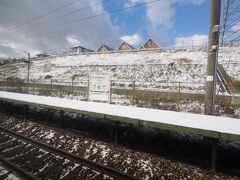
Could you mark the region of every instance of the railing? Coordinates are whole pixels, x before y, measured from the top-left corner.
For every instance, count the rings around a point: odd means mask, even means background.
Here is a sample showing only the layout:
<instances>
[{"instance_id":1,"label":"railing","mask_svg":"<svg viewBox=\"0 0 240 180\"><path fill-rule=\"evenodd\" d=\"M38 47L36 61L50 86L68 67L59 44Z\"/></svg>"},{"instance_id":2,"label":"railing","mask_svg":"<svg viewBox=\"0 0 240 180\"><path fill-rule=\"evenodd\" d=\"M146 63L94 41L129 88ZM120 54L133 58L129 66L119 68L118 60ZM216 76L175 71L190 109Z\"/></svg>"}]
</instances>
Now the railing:
<instances>
[{"instance_id":1,"label":"railing","mask_svg":"<svg viewBox=\"0 0 240 180\"><path fill-rule=\"evenodd\" d=\"M152 82L130 81L120 81L112 80L110 88L110 102L113 104L129 105L141 107L153 108L167 110L190 112L203 114L205 105L205 84L201 84L190 82ZM27 93L37 95L50 96L88 101L89 93L89 81L66 81L61 82L50 79L42 81L30 80L29 86L25 81L19 79L15 80L11 79L12 80L0 80L0 90L22 93ZM232 96L222 93L218 93L216 100L216 111L218 114L222 113L226 110L231 116L240 117L240 96Z\"/></svg>"}]
</instances>

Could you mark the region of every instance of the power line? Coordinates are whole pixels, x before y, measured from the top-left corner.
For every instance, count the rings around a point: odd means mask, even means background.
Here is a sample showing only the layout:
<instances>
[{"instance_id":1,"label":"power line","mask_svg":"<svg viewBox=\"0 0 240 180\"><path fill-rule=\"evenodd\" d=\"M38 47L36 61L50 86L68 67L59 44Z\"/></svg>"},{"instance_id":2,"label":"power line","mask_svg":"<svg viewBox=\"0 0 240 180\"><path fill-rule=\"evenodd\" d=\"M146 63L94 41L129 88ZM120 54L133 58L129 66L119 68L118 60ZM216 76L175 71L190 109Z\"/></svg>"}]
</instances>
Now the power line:
<instances>
[{"instance_id":1,"label":"power line","mask_svg":"<svg viewBox=\"0 0 240 180\"><path fill-rule=\"evenodd\" d=\"M240 35L239 35L234 38L236 39L232 39L231 41L229 41L225 44L224 45L228 46L232 46L234 42L238 42L239 43L240 42L239 38L240 40Z\"/></svg>"},{"instance_id":2,"label":"power line","mask_svg":"<svg viewBox=\"0 0 240 180\"><path fill-rule=\"evenodd\" d=\"M226 25L226 27L233 27L235 25L239 24L240 20L240 16L234 19L230 19L232 22Z\"/></svg>"},{"instance_id":3,"label":"power line","mask_svg":"<svg viewBox=\"0 0 240 180\"><path fill-rule=\"evenodd\" d=\"M229 39L231 37L236 34L240 31L240 27L239 29L232 31L233 32L223 39L225 40Z\"/></svg>"},{"instance_id":4,"label":"power line","mask_svg":"<svg viewBox=\"0 0 240 180\"><path fill-rule=\"evenodd\" d=\"M57 17L54 19L57 19L71 15L75 13L79 13L77 12L87 9L91 7L93 7L104 4L112 0L103 0L105 1L101 1L97 3L90 6L88 6L81 8L75 10L67 13L63 15Z\"/></svg>"},{"instance_id":5,"label":"power line","mask_svg":"<svg viewBox=\"0 0 240 180\"><path fill-rule=\"evenodd\" d=\"M56 17L50 20L43 22L39 24L38 25L38 26L41 25L49 23L57 19L59 19L79 12L87 9L90 8L106 3L112 0L103 0L105 1L100 1L90 6L86 6L82 8L80 8L70 12L64 14ZM28 27L24 27L19 30L17 30L13 31L1 36L1 35L0 33L0 38L1 38L5 39L6 36L6 38L10 35L16 32L21 32L25 30L29 31ZM37 29L38 27L36 26L31 29Z\"/></svg>"},{"instance_id":6,"label":"power line","mask_svg":"<svg viewBox=\"0 0 240 180\"><path fill-rule=\"evenodd\" d=\"M224 10L223 23L222 37L221 44L222 45L224 40L223 37L224 39L227 24L226 24L228 19L228 15L227 17L228 13L230 4L229 3L231 2L225 2Z\"/></svg>"},{"instance_id":7,"label":"power line","mask_svg":"<svg viewBox=\"0 0 240 180\"><path fill-rule=\"evenodd\" d=\"M229 17L234 14L234 13L239 12L240 9L240 5L236 7L228 14Z\"/></svg>"},{"instance_id":8,"label":"power line","mask_svg":"<svg viewBox=\"0 0 240 180\"><path fill-rule=\"evenodd\" d=\"M85 21L96 18L97 17L105 16L105 15L118 13L126 10L135 8L140 7L145 5L150 4L161 1L159 0L152 0L152 1L141 3L131 6L123 8L117 9L112 11L99 14L78 19L77 19L63 23L58 25L59 27L62 26L70 24L77 23ZM9 37L1 38L0 40L12 38L12 37L16 36L16 34L14 35ZM31 33L30 34L34 32L35 31L30 31L32 32L27 33L27 34ZM40 30L39 28L38 31Z\"/></svg>"},{"instance_id":9,"label":"power line","mask_svg":"<svg viewBox=\"0 0 240 180\"><path fill-rule=\"evenodd\" d=\"M224 13L223 19L222 21L223 25L221 31L222 29L221 36L221 46L226 45L232 44L233 41L239 41L240 39L238 35L240 30L240 7L239 0L225 0Z\"/></svg>"},{"instance_id":10,"label":"power line","mask_svg":"<svg viewBox=\"0 0 240 180\"><path fill-rule=\"evenodd\" d=\"M10 31L21 28L21 27L25 26L25 25L38 20L49 15L54 13L69 6L74 4L80 1L81 0L75 0L62 6L48 12L39 16L35 17L24 22L23 23L16 26L8 29L4 32L1 32L0 35L5 34L10 32L8 31Z\"/></svg>"},{"instance_id":11,"label":"power line","mask_svg":"<svg viewBox=\"0 0 240 180\"><path fill-rule=\"evenodd\" d=\"M79 22L83 21L97 17L104 16L104 15L113 14L124 11L130 9L131 9L145 5L153 3L160 1L161 0L152 0L154 1L144 2L146 3L141 3L131 6L123 8L122 8L108 12L107 12L100 14L95 15L83 18L78 19L68 22L62 24L60 25L65 25L77 22Z\"/></svg>"}]
</instances>

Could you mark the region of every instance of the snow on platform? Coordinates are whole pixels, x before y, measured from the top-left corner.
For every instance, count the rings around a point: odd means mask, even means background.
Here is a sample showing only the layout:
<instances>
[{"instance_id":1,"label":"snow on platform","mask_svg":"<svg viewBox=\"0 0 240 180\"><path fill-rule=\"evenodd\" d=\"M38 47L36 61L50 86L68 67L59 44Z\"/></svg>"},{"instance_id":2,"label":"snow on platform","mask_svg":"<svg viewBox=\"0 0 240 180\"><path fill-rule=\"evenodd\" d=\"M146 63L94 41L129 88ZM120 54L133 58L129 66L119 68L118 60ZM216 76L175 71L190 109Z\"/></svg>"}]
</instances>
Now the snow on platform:
<instances>
[{"instance_id":1,"label":"snow on platform","mask_svg":"<svg viewBox=\"0 0 240 180\"><path fill-rule=\"evenodd\" d=\"M65 99L58 98L15 93L7 92L0 91L0 98L1 100L13 102L23 104L28 104L33 106L50 108L59 110L63 110L67 112L74 112L102 118L109 120L134 124L139 124L144 125L150 127L162 129L175 131L175 132L195 134L213 138L235 141L240 141L240 120L232 118L211 116L202 115L186 113L182 113L162 110L151 109L135 107L106 104L104 103L89 102Z\"/></svg>"}]
</instances>

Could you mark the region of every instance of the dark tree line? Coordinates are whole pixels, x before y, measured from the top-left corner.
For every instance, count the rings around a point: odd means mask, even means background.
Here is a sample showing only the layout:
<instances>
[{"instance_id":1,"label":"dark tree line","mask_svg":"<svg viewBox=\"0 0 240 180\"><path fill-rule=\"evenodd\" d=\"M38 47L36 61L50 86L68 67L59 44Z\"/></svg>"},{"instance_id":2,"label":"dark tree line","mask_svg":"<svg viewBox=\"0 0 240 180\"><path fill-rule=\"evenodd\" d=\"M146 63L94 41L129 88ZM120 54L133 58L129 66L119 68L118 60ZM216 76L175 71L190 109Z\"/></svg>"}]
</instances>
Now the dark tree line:
<instances>
[{"instance_id":1,"label":"dark tree line","mask_svg":"<svg viewBox=\"0 0 240 180\"><path fill-rule=\"evenodd\" d=\"M18 62L22 62L27 60L24 58L0 58L0 66L11 63Z\"/></svg>"}]
</instances>

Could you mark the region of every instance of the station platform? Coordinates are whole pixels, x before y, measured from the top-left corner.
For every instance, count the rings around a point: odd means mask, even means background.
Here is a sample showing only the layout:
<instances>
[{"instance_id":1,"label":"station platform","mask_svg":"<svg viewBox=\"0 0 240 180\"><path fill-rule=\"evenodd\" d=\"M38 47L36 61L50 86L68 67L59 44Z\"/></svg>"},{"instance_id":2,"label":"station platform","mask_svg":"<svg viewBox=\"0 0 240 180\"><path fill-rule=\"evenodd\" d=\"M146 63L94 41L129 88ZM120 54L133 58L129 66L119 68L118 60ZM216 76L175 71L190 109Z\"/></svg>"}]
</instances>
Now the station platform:
<instances>
[{"instance_id":1,"label":"station platform","mask_svg":"<svg viewBox=\"0 0 240 180\"><path fill-rule=\"evenodd\" d=\"M99 118L110 121L139 125L142 125L147 127L160 129L164 130L168 130L180 133L199 135L206 137L217 139L221 139L229 141L240 141L240 119L202 115L187 113L176 112L161 110L137 107L115 105L103 103L90 102L66 99L62 98L42 96L24 94L0 91L0 101L5 101L14 103L19 104L52 109L67 112L71 112Z\"/></svg>"}]
</instances>

